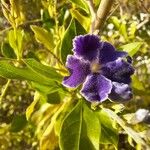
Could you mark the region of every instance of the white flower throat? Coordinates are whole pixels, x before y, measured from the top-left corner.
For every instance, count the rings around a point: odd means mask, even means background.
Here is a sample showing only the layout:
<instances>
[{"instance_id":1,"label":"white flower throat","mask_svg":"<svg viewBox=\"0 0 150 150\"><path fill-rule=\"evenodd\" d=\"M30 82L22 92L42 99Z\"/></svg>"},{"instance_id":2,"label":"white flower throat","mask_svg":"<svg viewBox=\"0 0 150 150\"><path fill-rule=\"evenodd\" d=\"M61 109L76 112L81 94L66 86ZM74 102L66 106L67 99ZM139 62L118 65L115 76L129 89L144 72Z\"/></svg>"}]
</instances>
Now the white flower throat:
<instances>
[{"instance_id":1,"label":"white flower throat","mask_svg":"<svg viewBox=\"0 0 150 150\"><path fill-rule=\"evenodd\" d=\"M91 63L90 68L93 74L94 73L100 73L101 66L100 63L99 63L96 61L95 61Z\"/></svg>"}]
</instances>

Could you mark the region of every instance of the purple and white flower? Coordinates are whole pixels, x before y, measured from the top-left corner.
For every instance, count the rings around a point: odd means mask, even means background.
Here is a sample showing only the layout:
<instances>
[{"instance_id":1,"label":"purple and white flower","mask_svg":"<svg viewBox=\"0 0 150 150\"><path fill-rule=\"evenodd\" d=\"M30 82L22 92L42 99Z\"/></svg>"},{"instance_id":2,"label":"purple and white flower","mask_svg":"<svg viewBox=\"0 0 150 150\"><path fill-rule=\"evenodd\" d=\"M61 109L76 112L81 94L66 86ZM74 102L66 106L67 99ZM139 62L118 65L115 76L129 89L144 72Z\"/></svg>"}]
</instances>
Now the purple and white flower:
<instances>
[{"instance_id":1,"label":"purple and white flower","mask_svg":"<svg viewBox=\"0 0 150 150\"><path fill-rule=\"evenodd\" d=\"M131 64L131 59L126 52L120 51L116 51L114 47L109 43L100 41L99 37L95 35L87 34L88 35L84 35L76 36L74 40L73 41L73 55L68 55L66 63L66 67L67 67L71 75L64 77L63 84L64 86L72 88L75 88L80 85L83 84L80 92L83 97L87 100L91 102L102 102L109 98L110 99L114 101L122 102L130 100L132 97L132 90L130 86L131 80L131 76L134 72L134 70Z\"/></svg>"}]
</instances>

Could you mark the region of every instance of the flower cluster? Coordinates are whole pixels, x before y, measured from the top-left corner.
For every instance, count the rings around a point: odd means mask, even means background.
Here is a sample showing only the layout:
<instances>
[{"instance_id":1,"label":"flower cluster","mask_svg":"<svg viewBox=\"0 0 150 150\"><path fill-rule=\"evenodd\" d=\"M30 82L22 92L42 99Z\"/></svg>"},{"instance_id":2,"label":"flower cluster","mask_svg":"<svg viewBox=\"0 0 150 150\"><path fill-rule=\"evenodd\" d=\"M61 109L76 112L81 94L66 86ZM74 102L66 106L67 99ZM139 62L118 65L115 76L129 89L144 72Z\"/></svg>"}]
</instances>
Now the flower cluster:
<instances>
[{"instance_id":1,"label":"flower cluster","mask_svg":"<svg viewBox=\"0 0 150 150\"><path fill-rule=\"evenodd\" d=\"M100 41L99 37L95 35L87 34L88 35L84 35L76 36L74 40L73 41L73 55L68 55L66 63L66 67L67 67L71 75L64 77L63 84L64 86L74 88L78 86L83 83L82 88L80 92L85 99L91 102L102 102L109 98L110 99L114 101L122 102L130 100L132 97L132 90L130 86L131 81L131 77L130 77L134 72L134 70L131 64L132 60L131 59L126 52L120 51L116 51L115 49L110 43L106 42Z\"/></svg>"}]
</instances>

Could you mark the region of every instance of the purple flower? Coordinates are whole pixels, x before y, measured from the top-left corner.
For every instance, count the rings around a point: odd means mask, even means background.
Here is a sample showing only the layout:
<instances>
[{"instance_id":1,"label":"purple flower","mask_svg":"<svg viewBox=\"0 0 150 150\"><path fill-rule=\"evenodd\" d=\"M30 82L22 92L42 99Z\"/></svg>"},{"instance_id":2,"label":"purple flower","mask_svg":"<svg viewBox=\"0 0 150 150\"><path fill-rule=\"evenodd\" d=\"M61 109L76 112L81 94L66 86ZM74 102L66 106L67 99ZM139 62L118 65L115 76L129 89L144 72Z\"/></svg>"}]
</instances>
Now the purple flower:
<instances>
[{"instance_id":1,"label":"purple flower","mask_svg":"<svg viewBox=\"0 0 150 150\"><path fill-rule=\"evenodd\" d=\"M83 84L82 88L80 92L85 99L91 102L95 101L100 102L104 101L108 98L109 98L114 101L122 102L130 100L132 97L132 91L130 87L131 80L130 76L134 73L134 69L131 65L131 59L127 54L126 52L120 51L116 51L114 47L109 43L107 42L103 42L99 40L98 36L92 35L86 34L88 35L81 35L76 37L73 41L73 49L74 55L68 55L66 65L70 73L70 76L64 77L63 84L67 87L75 88L76 87L83 83Z\"/></svg>"}]
</instances>

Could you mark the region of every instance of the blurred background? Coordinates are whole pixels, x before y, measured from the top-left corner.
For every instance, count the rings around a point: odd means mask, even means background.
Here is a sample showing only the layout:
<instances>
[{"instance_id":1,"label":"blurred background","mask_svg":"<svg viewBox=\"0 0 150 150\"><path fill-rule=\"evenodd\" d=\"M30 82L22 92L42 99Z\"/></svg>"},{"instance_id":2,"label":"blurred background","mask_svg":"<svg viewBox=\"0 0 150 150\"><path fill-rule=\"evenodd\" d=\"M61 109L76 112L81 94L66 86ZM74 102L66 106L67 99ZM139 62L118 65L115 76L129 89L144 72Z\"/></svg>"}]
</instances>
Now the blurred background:
<instances>
[{"instance_id":1,"label":"blurred background","mask_svg":"<svg viewBox=\"0 0 150 150\"><path fill-rule=\"evenodd\" d=\"M121 114L128 123L131 124L132 128L139 132L144 136L146 141L150 143L150 133L149 124L142 122L133 122L130 120L137 110L142 109L150 110L150 0L116 0L101 33L100 32L101 39L109 41L118 49L124 49L127 47L121 47L122 45L129 44L132 46L133 63L135 70L135 74L133 77L133 85L134 96L133 100L125 104L125 107ZM8 82L5 78L0 77L0 94L5 94L0 96L0 150L35 150L39 149L39 141L38 143L39 134L37 130L38 123L32 121L26 122L26 110L33 100L34 94L34 90L25 81L13 80L10 81L5 93L2 92ZM23 41L23 58L35 58L47 63L51 63L51 55L43 46L35 40L34 34L29 25L37 25L42 27L48 31L52 31L52 32L56 40L61 39L61 36L70 22L72 15L77 16L77 13L72 12L78 11L85 17L89 18L89 14L79 8L68 0L59 0L55 1L49 0L18 0L14 1L18 4L18 10L21 16L18 20L18 24L19 28L23 29L25 35ZM5 50L6 48L11 50L8 37L9 32L12 28L2 9L2 5L0 5L0 47L1 45L0 58L5 57L16 58L12 52L8 54ZM134 143L124 132L120 133L119 150L135 150ZM99 4L101 0L94 0L96 8ZM9 10L10 4L9 0L5 0L7 6ZM103 149L114 149L109 145ZM133 50L134 46L136 50Z\"/></svg>"}]
</instances>

